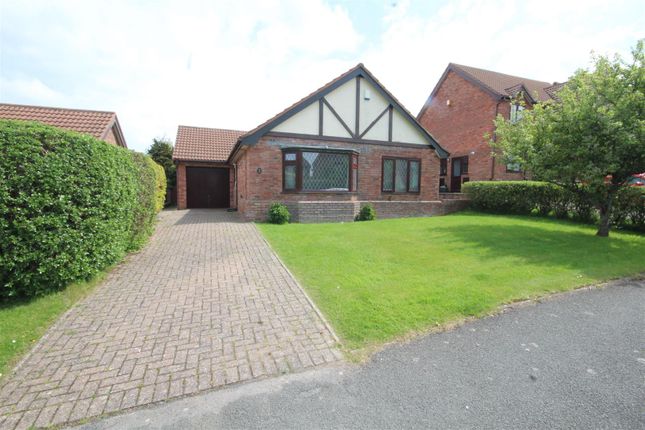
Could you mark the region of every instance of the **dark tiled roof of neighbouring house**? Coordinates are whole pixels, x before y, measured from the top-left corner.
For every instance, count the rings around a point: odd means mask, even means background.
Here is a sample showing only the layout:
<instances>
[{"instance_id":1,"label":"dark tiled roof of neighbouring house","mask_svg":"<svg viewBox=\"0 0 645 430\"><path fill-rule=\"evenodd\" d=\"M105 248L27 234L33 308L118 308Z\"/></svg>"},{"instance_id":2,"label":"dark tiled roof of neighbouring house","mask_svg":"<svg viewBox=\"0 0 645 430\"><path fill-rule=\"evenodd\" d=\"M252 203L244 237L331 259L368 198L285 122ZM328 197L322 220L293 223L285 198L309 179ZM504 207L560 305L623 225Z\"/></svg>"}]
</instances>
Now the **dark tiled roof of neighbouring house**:
<instances>
[{"instance_id":1,"label":"dark tiled roof of neighbouring house","mask_svg":"<svg viewBox=\"0 0 645 430\"><path fill-rule=\"evenodd\" d=\"M237 130L221 129L199 127L185 126L179 125L173 155L173 160L193 161L226 162L231 152L237 141L245 132Z\"/></svg>"},{"instance_id":2,"label":"dark tiled roof of neighbouring house","mask_svg":"<svg viewBox=\"0 0 645 430\"><path fill-rule=\"evenodd\" d=\"M500 96L514 96L520 86L524 87L532 98L539 102L544 102L553 98L550 93L545 89L553 87L557 84L548 82L529 79L497 72L452 63L448 66L467 74L474 79L487 88Z\"/></svg>"},{"instance_id":3,"label":"dark tiled roof of neighbouring house","mask_svg":"<svg viewBox=\"0 0 645 430\"><path fill-rule=\"evenodd\" d=\"M37 121L49 125L90 135L98 139L105 139L112 126L119 123L114 112L87 110L50 107L10 104L1 103L0 106L0 118L7 119L31 121ZM124 147L126 145L122 135L117 138L122 139ZM120 127L117 126L117 133L121 134Z\"/></svg>"}]
</instances>

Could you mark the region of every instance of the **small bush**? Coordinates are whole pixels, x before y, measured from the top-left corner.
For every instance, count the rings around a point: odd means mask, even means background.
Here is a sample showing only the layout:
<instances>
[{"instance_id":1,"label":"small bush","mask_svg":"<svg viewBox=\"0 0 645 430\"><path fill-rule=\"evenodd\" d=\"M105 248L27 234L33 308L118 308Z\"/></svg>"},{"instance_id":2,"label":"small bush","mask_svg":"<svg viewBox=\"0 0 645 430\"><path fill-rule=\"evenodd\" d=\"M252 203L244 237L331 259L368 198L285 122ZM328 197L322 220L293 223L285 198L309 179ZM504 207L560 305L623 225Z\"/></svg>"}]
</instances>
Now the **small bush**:
<instances>
[{"instance_id":1,"label":"small bush","mask_svg":"<svg viewBox=\"0 0 645 430\"><path fill-rule=\"evenodd\" d=\"M273 203L270 208L268 215L268 221L273 224L285 224L289 222L291 218L291 215L288 209L284 204L278 203Z\"/></svg>"},{"instance_id":2,"label":"small bush","mask_svg":"<svg viewBox=\"0 0 645 430\"><path fill-rule=\"evenodd\" d=\"M469 195L473 209L487 212L524 215L537 214L544 216L551 215L560 218L569 218L582 222L591 223L597 221L598 213L587 193L582 189L575 193L550 183L534 181L496 181L480 182L474 181L463 184L463 191ZM613 225L641 231L645 231L645 192L637 188L627 188L620 191L615 199L612 220Z\"/></svg>"},{"instance_id":3,"label":"small bush","mask_svg":"<svg viewBox=\"0 0 645 430\"><path fill-rule=\"evenodd\" d=\"M368 221L375 220L376 218L376 211L372 205L370 204L365 204L367 205L362 206L358 214L356 215L355 220L358 221Z\"/></svg>"},{"instance_id":4,"label":"small bush","mask_svg":"<svg viewBox=\"0 0 645 430\"><path fill-rule=\"evenodd\" d=\"M120 260L126 252L139 246L151 231L155 212L155 174L145 156L98 140L88 136L32 122L0 120L0 238L0 300L40 295L63 288L73 282L87 280L101 270Z\"/></svg>"}]
</instances>

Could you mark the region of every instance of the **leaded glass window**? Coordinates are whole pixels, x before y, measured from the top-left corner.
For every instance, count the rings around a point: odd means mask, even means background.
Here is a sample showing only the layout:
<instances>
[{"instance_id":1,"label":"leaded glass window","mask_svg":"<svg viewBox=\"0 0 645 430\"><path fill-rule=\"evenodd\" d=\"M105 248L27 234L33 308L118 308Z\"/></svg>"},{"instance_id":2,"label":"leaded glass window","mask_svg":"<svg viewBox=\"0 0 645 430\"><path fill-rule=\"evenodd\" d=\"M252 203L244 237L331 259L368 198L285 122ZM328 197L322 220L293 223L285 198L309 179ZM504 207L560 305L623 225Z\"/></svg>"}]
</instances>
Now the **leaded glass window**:
<instances>
[{"instance_id":1,"label":"leaded glass window","mask_svg":"<svg viewBox=\"0 0 645 430\"><path fill-rule=\"evenodd\" d=\"M419 181L420 165L419 161L409 161L409 192L419 192Z\"/></svg>"},{"instance_id":2,"label":"leaded glass window","mask_svg":"<svg viewBox=\"0 0 645 430\"><path fill-rule=\"evenodd\" d=\"M383 159L383 191L387 191L389 192L394 191L394 183L393 179L394 165L394 159Z\"/></svg>"},{"instance_id":3,"label":"leaded glass window","mask_svg":"<svg viewBox=\"0 0 645 430\"><path fill-rule=\"evenodd\" d=\"M382 192L409 193L418 193L420 190L421 164L420 160L415 159L393 158L384 158L382 166Z\"/></svg>"},{"instance_id":4,"label":"leaded glass window","mask_svg":"<svg viewBox=\"0 0 645 430\"><path fill-rule=\"evenodd\" d=\"M284 189L291 190L296 189L296 165L294 164L292 165L285 165L284 170Z\"/></svg>"},{"instance_id":5,"label":"leaded glass window","mask_svg":"<svg viewBox=\"0 0 645 430\"><path fill-rule=\"evenodd\" d=\"M395 192L407 192L407 173L408 161L403 159L397 159L395 162Z\"/></svg>"},{"instance_id":6,"label":"leaded glass window","mask_svg":"<svg viewBox=\"0 0 645 430\"><path fill-rule=\"evenodd\" d=\"M283 190L289 191L347 192L355 190L357 180L358 156L350 152L320 151L292 149L283 153Z\"/></svg>"},{"instance_id":7,"label":"leaded glass window","mask_svg":"<svg viewBox=\"0 0 645 430\"><path fill-rule=\"evenodd\" d=\"M314 152L302 152L302 190L329 191L349 191L349 154Z\"/></svg>"}]
</instances>

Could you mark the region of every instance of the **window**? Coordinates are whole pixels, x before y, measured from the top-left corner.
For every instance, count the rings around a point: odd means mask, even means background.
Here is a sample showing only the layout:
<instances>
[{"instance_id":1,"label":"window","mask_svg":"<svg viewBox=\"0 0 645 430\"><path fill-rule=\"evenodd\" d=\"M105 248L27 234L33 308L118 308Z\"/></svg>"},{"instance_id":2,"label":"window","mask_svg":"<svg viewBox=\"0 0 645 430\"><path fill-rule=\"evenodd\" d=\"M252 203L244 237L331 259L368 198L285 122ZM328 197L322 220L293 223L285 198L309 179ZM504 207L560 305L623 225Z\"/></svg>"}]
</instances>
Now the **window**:
<instances>
[{"instance_id":1,"label":"window","mask_svg":"<svg viewBox=\"0 0 645 430\"><path fill-rule=\"evenodd\" d=\"M468 156L463 156L461 157L456 157L452 159L452 175L456 177L457 176L461 176L468 173L469 164L469 160Z\"/></svg>"},{"instance_id":2,"label":"window","mask_svg":"<svg viewBox=\"0 0 645 430\"><path fill-rule=\"evenodd\" d=\"M321 151L297 149L283 151L283 191L297 191L342 192L353 191L357 182L358 155L347 152Z\"/></svg>"},{"instance_id":3,"label":"window","mask_svg":"<svg viewBox=\"0 0 645 430\"><path fill-rule=\"evenodd\" d=\"M387 158L383 158L382 171L382 192L407 193L418 193L420 189L421 162L417 159Z\"/></svg>"},{"instance_id":4,"label":"window","mask_svg":"<svg viewBox=\"0 0 645 430\"><path fill-rule=\"evenodd\" d=\"M440 160L440 176L446 176L447 174L447 162L448 160L444 158Z\"/></svg>"},{"instance_id":5,"label":"window","mask_svg":"<svg viewBox=\"0 0 645 430\"><path fill-rule=\"evenodd\" d=\"M507 162L506 168L507 172L511 172L516 173L521 172L521 166L519 163L513 162L509 162L508 164Z\"/></svg>"},{"instance_id":6,"label":"window","mask_svg":"<svg viewBox=\"0 0 645 430\"><path fill-rule=\"evenodd\" d=\"M522 114L521 112L525 109L524 106L523 106L516 104L512 104L511 107L510 116L510 120L513 124L514 123L518 121L522 118Z\"/></svg>"}]
</instances>

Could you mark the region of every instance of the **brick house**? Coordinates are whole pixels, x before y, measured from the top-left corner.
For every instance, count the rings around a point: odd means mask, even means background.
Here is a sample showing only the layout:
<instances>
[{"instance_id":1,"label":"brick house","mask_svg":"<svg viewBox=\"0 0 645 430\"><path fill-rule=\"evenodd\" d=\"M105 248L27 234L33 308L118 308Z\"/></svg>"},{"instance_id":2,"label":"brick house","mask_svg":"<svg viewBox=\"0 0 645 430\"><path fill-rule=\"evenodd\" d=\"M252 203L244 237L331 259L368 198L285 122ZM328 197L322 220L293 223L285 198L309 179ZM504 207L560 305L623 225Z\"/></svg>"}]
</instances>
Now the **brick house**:
<instances>
[{"instance_id":1,"label":"brick house","mask_svg":"<svg viewBox=\"0 0 645 430\"><path fill-rule=\"evenodd\" d=\"M30 121L35 121L60 128L87 134L114 145L128 148L117 117L114 112L62 108L11 104L0 103L0 119L6 119Z\"/></svg>"},{"instance_id":2,"label":"brick house","mask_svg":"<svg viewBox=\"0 0 645 430\"><path fill-rule=\"evenodd\" d=\"M514 163L505 163L498 157L493 157L491 148L485 135L493 137L495 131L493 121L498 114L508 119L515 120L523 108L530 109L534 104L554 99L554 95L563 84L538 81L491 71L450 63L444 72L417 116L417 120L434 136L439 140L444 148L450 153L450 157L442 161L440 180L441 187L443 191L460 192L462 183L472 180L520 180L526 178L520 166ZM516 102L519 98L524 99L524 106Z\"/></svg>"},{"instance_id":3,"label":"brick house","mask_svg":"<svg viewBox=\"0 0 645 430\"><path fill-rule=\"evenodd\" d=\"M443 213L450 210L452 202L442 203L438 198L440 160L449 155L441 146L363 65L359 64L251 131L240 131L179 126L173 157L177 165L178 208L203 207L234 207L248 220L265 220L270 203L281 202L288 206L295 221L351 221L364 202L372 203L381 217L419 216Z\"/></svg>"}]
</instances>

